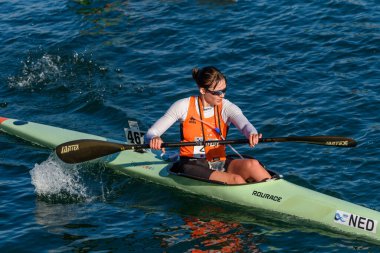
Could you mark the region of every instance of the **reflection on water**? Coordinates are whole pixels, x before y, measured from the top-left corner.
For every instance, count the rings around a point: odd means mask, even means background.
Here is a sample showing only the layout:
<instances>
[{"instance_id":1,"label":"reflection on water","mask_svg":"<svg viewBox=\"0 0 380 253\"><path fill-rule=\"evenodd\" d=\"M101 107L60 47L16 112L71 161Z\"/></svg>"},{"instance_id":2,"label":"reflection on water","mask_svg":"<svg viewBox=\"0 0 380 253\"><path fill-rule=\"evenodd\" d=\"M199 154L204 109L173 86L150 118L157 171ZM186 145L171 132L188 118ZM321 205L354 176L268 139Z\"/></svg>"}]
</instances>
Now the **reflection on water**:
<instances>
[{"instance_id":1,"label":"reflection on water","mask_svg":"<svg viewBox=\"0 0 380 253\"><path fill-rule=\"evenodd\" d=\"M100 1L80 0L78 1L74 1L70 4L70 8L76 13L84 16L85 20L92 24L87 30L82 31L82 34L93 35L109 34L112 32L107 28L113 27L124 24L126 16L127 11L126 11L128 3L127 1Z\"/></svg>"},{"instance_id":2,"label":"reflection on water","mask_svg":"<svg viewBox=\"0 0 380 253\"><path fill-rule=\"evenodd\" d=\"M191 249L191 252L210 252L211 249L215 252L260 252L259 248L254 244L253 239L254 235L251 231L247 231L238 223L232 223L215 220L204 221L194 217L188 217L183 219L190 234L190 240L194 242L194 248Z\"/></svg>"},{"instance_id":3,"label":"reflection on water","mask_svg":"<svg viewBox=\"0 0 380 253\"><path fill-rule=\"evenodd\" d=\"M175 252L261 252L259 245L266 240L262 235L271 229L250 223L243 225L242 220L249 220L247 217L242 219L239 213L235 211L231 207L214 203L208 204L204 200L185 196L181 197L188 199L185 202L181 201L182 205L175 207L175 214L179 215L180 223L177 219L173 224L170 220L163 222L155 230L154 234L156 238L160 239L162 248ZM182 225L177 224L182 223Z\"/></svg>"},{"instance_id":4,"label":"reflection on water","mask_svg":"<svg viewBox=\"0 0 380 253\"><path fill-rule=\"evenodd\" d=\"M37 200L36 201L35 218L37 223L42 226L46 228L50 233L58 234L62 234L66 231L65 226L68 224L81 218L81 212L78 212L78 205L74 204L57 204L47 203L43 201Z\"/></svg>"}]
</instances>

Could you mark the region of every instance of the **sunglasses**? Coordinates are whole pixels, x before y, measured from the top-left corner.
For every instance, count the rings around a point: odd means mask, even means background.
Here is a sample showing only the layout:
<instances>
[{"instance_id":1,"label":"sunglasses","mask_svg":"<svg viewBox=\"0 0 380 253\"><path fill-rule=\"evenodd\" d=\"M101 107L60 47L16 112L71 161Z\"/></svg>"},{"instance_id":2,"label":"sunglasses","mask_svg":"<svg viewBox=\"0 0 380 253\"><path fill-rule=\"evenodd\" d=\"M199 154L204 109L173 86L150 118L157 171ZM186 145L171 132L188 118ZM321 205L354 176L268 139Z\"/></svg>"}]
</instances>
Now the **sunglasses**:
<instances>
[{"instance_id":1,"label":"sunglasses","mask_svg":"<svg viewBox=\"0 0 380 253\"><path fill-rule=\"evenodd\" d=\"M225 94L226 93L227 87L222 90L212 90L214 91L207 89L206 88L206 92L208 92L212 94L213 95L220 96Z\"/></svg>"}]
</instances>

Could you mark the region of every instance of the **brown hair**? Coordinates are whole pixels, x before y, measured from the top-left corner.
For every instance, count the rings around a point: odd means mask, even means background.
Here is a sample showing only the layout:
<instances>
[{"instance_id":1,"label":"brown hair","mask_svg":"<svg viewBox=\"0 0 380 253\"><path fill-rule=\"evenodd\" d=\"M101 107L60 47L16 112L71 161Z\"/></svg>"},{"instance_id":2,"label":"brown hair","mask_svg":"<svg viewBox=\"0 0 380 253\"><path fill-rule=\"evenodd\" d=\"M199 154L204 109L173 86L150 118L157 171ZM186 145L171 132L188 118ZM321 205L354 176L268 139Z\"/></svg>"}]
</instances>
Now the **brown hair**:
<instances>
[{"instance_id":1,"label":"brown hair","mask_svg":"<svg viewBox=\"0 0 380 253\"><path fill-rule=\"evenodd\" d=\"M216 67L211 66L207 66L200 69L196 68L192 68L192 76L199 88L210 88L213 84L214 88L220 81L225 80L226 83L227 81L225 77Z\"/></svg>"}]
</instances>

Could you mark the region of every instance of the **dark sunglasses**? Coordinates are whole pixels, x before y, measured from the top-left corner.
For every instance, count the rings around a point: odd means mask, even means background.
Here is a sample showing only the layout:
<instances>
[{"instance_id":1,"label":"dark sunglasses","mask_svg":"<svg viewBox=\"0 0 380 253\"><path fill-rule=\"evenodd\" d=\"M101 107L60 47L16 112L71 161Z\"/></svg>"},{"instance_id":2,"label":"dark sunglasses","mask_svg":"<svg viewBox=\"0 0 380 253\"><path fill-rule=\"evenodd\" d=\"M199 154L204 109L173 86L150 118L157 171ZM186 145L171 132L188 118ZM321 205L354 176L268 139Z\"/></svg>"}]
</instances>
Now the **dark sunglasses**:
<instances>
[{"instance_id":1,"label":"dark sunglasses","mask_svg":"<svg viewBox=\"0 0 380 253\"><path fill-rule=\"evenodd\" d=\"M213 95L215 95L220 96L225 94L227 89L227 87L222 90L212 90L214 91L207 89L206 88L206 92L208 92L212 94Z\"/></svg>"}]
</instances>

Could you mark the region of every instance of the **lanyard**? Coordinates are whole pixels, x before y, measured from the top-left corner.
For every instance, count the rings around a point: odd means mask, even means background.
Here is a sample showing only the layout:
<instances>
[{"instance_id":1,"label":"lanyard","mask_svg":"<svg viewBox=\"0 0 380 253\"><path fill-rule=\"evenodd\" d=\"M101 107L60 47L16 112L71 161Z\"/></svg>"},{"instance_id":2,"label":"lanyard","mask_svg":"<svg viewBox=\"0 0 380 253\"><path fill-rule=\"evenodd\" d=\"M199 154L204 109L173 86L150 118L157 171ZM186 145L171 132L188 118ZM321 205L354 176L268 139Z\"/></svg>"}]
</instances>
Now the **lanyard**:
<instances>
[{"instance_id":1,"label":"lanyard","mask_svg":"<svg viewBox=\"0 0 380 253\"><path fill-rule=\"evenodd\" d=\"M218 127L214 127L210 124L209 123L204 121L203 118L203 110L203 103L201 109L200 103L202 103L202 102L199 96L198 98L198 107L199 111L200 119L198 119L192 116L192 119L199 121L201 124L202 129L203 141L204 142L206 141L204 131L204 124L211 128L212 129L218 134L219 134L223 141L224 140L225 140L224 136L222 134L220 125L219 108L220 107L216 106L217 111L216 112L218 120L218 123L219 129ZM229 144L227 145L242 159L244 159L244 157L234 148ZM214 117L216 120L215 115L215 105L214 108ZM215 126L216 124L217 122L215 122Z\"/></svg>"}]
</instances>

